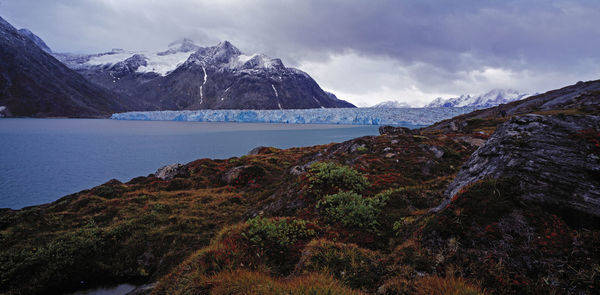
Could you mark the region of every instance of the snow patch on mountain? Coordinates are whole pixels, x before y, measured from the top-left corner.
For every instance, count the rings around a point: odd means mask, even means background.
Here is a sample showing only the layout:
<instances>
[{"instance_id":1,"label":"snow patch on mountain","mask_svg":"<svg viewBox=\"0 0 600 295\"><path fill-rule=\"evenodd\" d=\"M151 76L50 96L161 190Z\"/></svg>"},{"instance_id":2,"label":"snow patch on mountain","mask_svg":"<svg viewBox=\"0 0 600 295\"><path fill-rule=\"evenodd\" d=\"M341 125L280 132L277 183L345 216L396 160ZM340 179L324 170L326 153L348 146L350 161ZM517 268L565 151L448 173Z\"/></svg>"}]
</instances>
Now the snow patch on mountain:
<instances>
[{"instance_id":1,"label":"snow patch on mountain","mask_svg":"<svg viewBox=\"0 0 600 295\"><path fill-rule=\"evenodd\" d=\"M521 93L513 89L495 89L477 96L467 95L462 95L458 97L445 99L440 97L436 98L424 107L469 107L486 108L495 106L522 99L531 96L531 94Z\"/></svg>"},{"instance_id":2,"label":"snow patch on mountain","mask_svg":"<svg viewBox=\"0 0 600 295\"><path fill-rule=\"evenodd\" d=\"M162 76L164 76L175 69L186 61L192 53L190 52L176 52L168 54L162 54L154 52L136 51L124 51L120 52L112 52L109 54L103 54L90 57L88 61L82 64L82 66L112 65L125 60L137 54L144 55L147 59L147 66L140 66L137 70L137 72L142 73L154 72Z\"/></svg>"},{"instance_id":3,"label":"snow patch on mountain","mask_svg":"<svg viewBox=\"0 0 600 295\"><path fill-rule=\"evenodd\" d=\"M372 106L374 108L411 108L411 107L408 103L396 101L385 101Z\"/></svg>"}]
</instances>

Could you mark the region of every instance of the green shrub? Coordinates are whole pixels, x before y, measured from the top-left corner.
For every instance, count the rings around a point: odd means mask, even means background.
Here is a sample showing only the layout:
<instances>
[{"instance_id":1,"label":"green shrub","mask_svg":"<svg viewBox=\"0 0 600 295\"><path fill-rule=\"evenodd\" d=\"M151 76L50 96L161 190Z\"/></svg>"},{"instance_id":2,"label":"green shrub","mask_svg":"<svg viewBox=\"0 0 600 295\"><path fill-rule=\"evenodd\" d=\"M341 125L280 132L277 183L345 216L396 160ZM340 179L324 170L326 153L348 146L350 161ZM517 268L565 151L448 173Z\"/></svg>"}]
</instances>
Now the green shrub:
<instances>
[{"instance_id":1,"label":"green shrub","mask_svg":"<svg viewBox=\"0 0 600 295\"><path fill-rule=\"evenodd\" d=\"M382 209L388 200L388 194L379 194L370 198L364 198L360 195L354 192L348 192L344 191L336 194L324 196L317 204L317 208L322 208L325 220L330 223L340 223L346 227L365 229L371 231L375 231L378 225L377 220Z\"/></svg>"},{"instance_id":2,"label":"green shrub","mask_svg":"<svg viewBox=\"0 0 600 295\"><path fill-rule=\"evenodd\" d=\"M256 217L246 221L249 225L244 235L254 244L262 247L269 246L272 244L277 244L282 247L287 247L295 244L299 240L305 240L313 237L317 234L314 229L306 226L309 224L306 220L281 218L277 219L268 219L260 217Z\"/></svg>"},{"instance_id":3,"label":"green shrub","mask_svg":"<svg viewBox=\"0 0 600 295\"><path fill-rule=\"evenodd\" d=\"M335 193L342 191L349 191L360 192L367 188L369 184L366 178L362 174L347 166L343 166L333 163L328 163L318 162L311 165L308 177L309 185L309 190L314 194L318 196Z\"/></svg>"},{"instance_id":4,"label":"green shrub","mask_svg":"<svg viewBox=\"0 0 600 295\"><path fill-rule=\"evenodd\" d=\"M360 146L355 150L360 153L364 153L368 152L368 148L364 146Z\"/></svg>"},{"instance_id":5,"label":"green shrub","mask_svg":"<svg viewBox=\"0 0 600 295\"><path fill-rule=\"evenodd\" d=\"M306 243L316 236L318 227L304 220L285 218L268 219L257 217L247 221L249 227L241 234L248 240L248 245L254 254L260 255L262 261L272 269L275 273L286 275L290 273L294 268Z\"/></svg>"},{"instance_id":6,"label":"green shrub","mask_svg":"<svg viewBox=\"0 0 600 295\"><path fill-rule=\"evenodd\" d=\"M303 273L320 272L329 273L345 284L354 288L372 291L377 287L380 280L383 276L384 268L381 262L381 257L377 252L370 250L361 248L354 244L348 244L329 241L321 239L311 241L306 247L302 258L299 264L299 271Z\"/></svg>"}]
</instances>

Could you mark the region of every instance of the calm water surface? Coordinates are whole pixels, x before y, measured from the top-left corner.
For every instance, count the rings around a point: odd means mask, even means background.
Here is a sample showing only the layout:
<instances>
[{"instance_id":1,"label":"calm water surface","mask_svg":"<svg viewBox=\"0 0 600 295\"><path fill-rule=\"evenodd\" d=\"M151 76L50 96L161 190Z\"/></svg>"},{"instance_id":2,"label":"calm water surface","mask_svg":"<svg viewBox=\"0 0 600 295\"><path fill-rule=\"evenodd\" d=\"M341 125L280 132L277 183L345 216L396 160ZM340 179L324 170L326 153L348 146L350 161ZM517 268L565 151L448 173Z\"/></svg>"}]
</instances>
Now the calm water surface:
<instances>
[{"instance_id":1,"label":"calm water surface","mask_svg":"<svg viewBox=\"0 0 600 295\"><path fill-rule=\"evenodd\" d=\"M134 177L153 173L159 167L174 163L185 163L202 158L225 158L244 155L253 148L261 145L283 148L340 142L361 136L378 134L378 126L318 125L177 122L159 121L126 121L91 119L0 119L0 208L17 208L51 202L65 195L96 186L114 178L125 182Z\"/></svg>"}]
</instances>

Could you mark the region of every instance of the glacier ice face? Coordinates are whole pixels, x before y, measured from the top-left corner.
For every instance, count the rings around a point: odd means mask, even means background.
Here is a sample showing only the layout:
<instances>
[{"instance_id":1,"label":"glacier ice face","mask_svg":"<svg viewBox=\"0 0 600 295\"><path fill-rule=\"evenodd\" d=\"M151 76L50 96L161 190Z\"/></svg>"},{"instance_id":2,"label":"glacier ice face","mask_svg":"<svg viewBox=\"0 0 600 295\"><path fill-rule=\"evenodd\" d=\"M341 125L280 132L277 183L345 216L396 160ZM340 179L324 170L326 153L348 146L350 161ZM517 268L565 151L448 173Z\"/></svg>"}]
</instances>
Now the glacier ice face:
<instances>
[{"instance_id":1,"label":"glacier ice face","mask_svg":"<svg viewBox=\"0 0 600 295\"><path fill-rule=\"evenodd\" d=\"M435 108L350 108L328 109L300 109L278 110L197 110L175 111L130 112L113 114L110 119L123 120L175 121L210 122L235 122L258 123L280 123L303 124L337 124L360 125L387 125L420 126L430 125L436 122L472 111L476 108L450 108L439 107Z\"/></svg>"}]
</instances>

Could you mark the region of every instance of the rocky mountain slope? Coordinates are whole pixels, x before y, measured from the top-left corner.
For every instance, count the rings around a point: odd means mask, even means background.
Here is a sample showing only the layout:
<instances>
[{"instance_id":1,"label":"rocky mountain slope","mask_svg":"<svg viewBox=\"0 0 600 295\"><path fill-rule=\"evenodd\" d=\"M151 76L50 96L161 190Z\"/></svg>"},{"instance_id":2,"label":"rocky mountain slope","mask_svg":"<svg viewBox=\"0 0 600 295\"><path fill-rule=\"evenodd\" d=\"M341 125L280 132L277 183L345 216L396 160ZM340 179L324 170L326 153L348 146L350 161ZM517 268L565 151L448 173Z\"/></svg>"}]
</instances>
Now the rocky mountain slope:
<instances>
[{"instance_id":1,"label":"rocky mountain slope","mask_svg":"<svg viewBox=\"0 0 600 295\"><path fill-rule=\"evenodd\" d=\"M15 210L0 210L0 293L17 294L49 294L66 292L109 283L130 282L145 285L143 289L154 294L568 294L596 294L600 287L600 232L598 194L599 149L600 141L597 80L559 89L518 102L461 116L423 129L380 127L381 136L367 136L340 143L282 150L259 146L247 155L223 160L202 159L183 165L173 165L159 169L156 173L124 183L115 180L44 205Z\"/></svg>"},{"instance_id":2,"label":"rocky mountain slope","mask_svg":"<svg viewBox=\"0 0 600 295\"><path fill-rule=\"evenodd\" d=\"M440 97L435 99L424 107L472 107L487 108L514 101L523 99L531 95L530 94L522 93L512 89L495 89L483 94L474 96L466 94L458 97L445 99Z\"/></svg>"},{"instance_id":3,"label":"rocky mountain slope","mask_svg":"<svg viewBox=\"0 0 600 295\"><path fill-rule=\"evenodd\" d=\"M429 130L440 130L444 132L462 132L471 130L474 128L482 128L489 127L487 131L493 131L496 125L513 116L532 113L541 114L596 114L600 113L600 99L598 95L600 92L600 80L595 80L584 82L581 81L575 84L529 97L525 99L486 109L479 110L447 120L442 121L426 128Z\"/></svg>"},{"instance_id":4,"label":"rocky mountain slope","mask_svg":"<svg viewBox=\"0 0 600 295\"><path fill-rule=\"evenodd\" d=\"M213 47L201 47L186 39L170 44L169 50L158 52L131 52L118 49L105 53L90 55L54 54L57 58L95 83L124 95L151 105L147 110L233 109L294 109L355 107L349 103L326 94L309 75L297 69L285 67L280 59L268 57L262 54L246 55L226 40Z\"/></svg>"},{"instance_id":5,"label":"rocky mountain slope","mask_svg":"<svg viewBox=\"0 0 600 295\"><path fill-rule=\"evenodd\" d=\"M26 32L20 33L1 17L0 20L0 116L53 117L57 116L74 117L105 117L115 112L131 110L139 106L128 99L122 99L113 93L88 81L79 74L70 69L40 48L31 40L32 36L25 37Z\"/></svg>"},{"instance_id":6,"label":"rocky mountain slope","mask_svg":"<svg viewBox=\"0 0 600 295\"><path fill-rule=\"evenodd\" d=\"M19 33L34 42L39 48L48 53L52 53L52 51L48 45L39 37L29 30L25 28L23 28L18 30Z\"/></svg>"}]
</instances>

